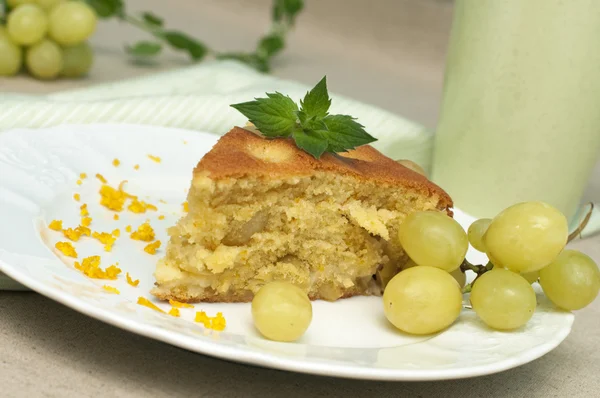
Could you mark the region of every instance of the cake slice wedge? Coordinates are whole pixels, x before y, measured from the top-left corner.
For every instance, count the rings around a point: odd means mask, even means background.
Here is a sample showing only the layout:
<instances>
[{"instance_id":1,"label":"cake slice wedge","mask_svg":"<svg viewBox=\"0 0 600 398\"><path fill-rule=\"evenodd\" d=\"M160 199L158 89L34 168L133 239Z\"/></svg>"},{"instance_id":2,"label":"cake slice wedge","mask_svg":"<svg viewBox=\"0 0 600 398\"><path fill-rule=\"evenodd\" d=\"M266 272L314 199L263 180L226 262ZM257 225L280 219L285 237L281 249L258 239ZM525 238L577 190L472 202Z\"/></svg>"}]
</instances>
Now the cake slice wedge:
<instances>
[{"instance_id":1,"label":"cake slice wedge","mask_svg":"<svg viewBox=\"0 0 600 398\"><path fill-rule=\"evenodd\" d=\"M235 127L221 139L200 161L195 169L188 196L189 212L169 231L170 239L166 249L166 256L159 261L155 272L156 284L151 293L160 298L188 302L248 302L264 284L277 280L285 280L303 288L311 299L335 300L356 295L380 295L386 280L400 269L407 259L396 238L398 227L406 216L414 211L427 210L451 213L452 199L440 188L421 175L403 166L366 144L352 151L336 154L325 153L318 160L300 149L288 138L266 139L246 129Z\"/></svg>"}]
</instances>

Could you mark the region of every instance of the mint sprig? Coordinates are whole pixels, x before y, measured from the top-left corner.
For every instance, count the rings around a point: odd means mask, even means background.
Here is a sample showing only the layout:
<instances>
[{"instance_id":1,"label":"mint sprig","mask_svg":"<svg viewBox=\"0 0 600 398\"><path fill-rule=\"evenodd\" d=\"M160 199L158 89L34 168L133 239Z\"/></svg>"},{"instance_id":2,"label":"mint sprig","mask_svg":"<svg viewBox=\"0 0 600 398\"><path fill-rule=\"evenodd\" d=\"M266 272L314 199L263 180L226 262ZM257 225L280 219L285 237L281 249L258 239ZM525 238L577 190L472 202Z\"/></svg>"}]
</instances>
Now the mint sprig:
<instances>
[{"instance_id":1,"label":"mint sprig","mask_svg":"<svg viewBox=\"0 0 600 398\"><path fill-rule=\"evenodd\" d=\"M288 33L292 28L297 17L304 7L304 0L273 0L271 11L271 24L267 33L259 39L254 50L246 52L222 52L212 48L207 44L183 32L165 27L165 21L160 17L150 12L144 12L139 15L127 12L125 0L85 0L94 10L101 19L116 18L148 33L154 39L141 41L125 47L125 51L137 60L146 61L153 59L161 53L164 46L168 46L177 51L185 53L195 62L203 61L207 56L219 59L234 59L262 72L269 72L271 65L272 59L285 48ZM2 6L6 4L4 0L0 0L0 23L3 19Z\"/></svg>"},{"instance_id":2,"label":"mint sprig","mask_svg":"<svg viewBox=\"0 0 600 398\"><path fill-rule=\"evenodd\" d=\"M348 115L332 115L328 113L331 103L327 88L325 76L314 88L310 90L300 102L300 107L289 97L277 92L273 93L267 93L267 98L256 98L252 101L230 105L249 119L263 135L269 138L284 137L292 137L299 148L307 152L317 159L325 152L335 153L348 151L360 146L376 141L355 118Z\"/></svg>"}]
</instances>

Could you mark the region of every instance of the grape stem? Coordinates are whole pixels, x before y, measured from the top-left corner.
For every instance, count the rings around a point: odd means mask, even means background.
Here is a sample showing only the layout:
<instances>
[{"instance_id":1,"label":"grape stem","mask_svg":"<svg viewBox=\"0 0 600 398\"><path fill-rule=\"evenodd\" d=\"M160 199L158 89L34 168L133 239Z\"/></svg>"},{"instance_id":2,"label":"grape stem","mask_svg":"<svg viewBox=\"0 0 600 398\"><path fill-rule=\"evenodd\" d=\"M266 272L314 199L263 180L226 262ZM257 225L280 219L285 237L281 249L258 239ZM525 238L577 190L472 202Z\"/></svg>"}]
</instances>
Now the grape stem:
<instances>
[{"instance_id":1,"label":"grape stem","mask_svg":"<svg viewBox=\"0 0 600 398\"><path fill-rule=\"evenodd\" d=\"M212 56L217 59L231 59L239 61L262 72L269 72L271 59L285 47L287 35L293 26L296 17L303 7L303 0L273 0L272 12L273 16L268 33L259 40L255 50L250 52L220 52L210 48L204 44L186 35L186 46L202 47L201 55L190 51L194 60L199 61L207 55ZM161 24L148 23L144 18L135 17L122 10L116 14L119 19L137 28L150 34L163 43L173 45L167 40L166 33L182 35L178 32L165 30ZM175 50L190 50L176 45Z\"/></svg>"},{"instance_id":2,"label":"grape stem","mask_svg":"<svg viewBox=\"0 0 600 398\"><path fill-rule=\"evenodd\" d=\"M476 278L470 283L465 286L462 291L464 293L470 293L473 285L478 278L485 273L493 269L493 265L490 261L485 265L476 265L471 263L465 258L460 266L461 272L466 272L467 270L471 270L477 274Z\"/></svg>"},{"instance_id":3,"label":"grape stem","mask_svg":"<svg viewBox=\"0 0 600 398\"><path fill-rule=\"evenodd\" d=\"M591 201L590 204L590 208L588 212L584 218L578 226L568 237L567 243L568 242L570 242L578 237L581 237L581 233L583 230L587 225L593 213L594 205Z\"/></svg>"}]
</instances>

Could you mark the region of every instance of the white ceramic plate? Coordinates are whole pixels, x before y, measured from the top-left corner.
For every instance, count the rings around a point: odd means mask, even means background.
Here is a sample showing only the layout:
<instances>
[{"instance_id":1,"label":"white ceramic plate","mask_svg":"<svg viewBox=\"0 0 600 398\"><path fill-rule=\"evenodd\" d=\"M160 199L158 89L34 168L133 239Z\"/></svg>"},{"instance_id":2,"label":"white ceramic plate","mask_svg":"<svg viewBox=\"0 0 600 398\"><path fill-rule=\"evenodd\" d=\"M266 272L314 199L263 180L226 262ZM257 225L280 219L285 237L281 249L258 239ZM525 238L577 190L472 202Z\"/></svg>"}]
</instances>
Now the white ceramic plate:
<instances>
[{"instance_id":1,"label":"white ceramic plate","mask_svg":"<svg viewBox=\"0 0 600 398\"><path fill-rule=\"evenodd\" d=\"M471 310L464 310L455 324L441 334L425 337L416 337L403 334L391 328L384 317L380 297L357 297L332 303L319 301L313 303L314 318L308 331L298 343L276 343L261 338L253 328L249 304L200 304L194 309L183 309L181 318L175 318L135 304L139 296L149 297L155 263L163 253L162 249L154 256L143 252L144 242L130 240L123 227L130 224L136 227L149 218L161 241L167 242L166 228L178 220L194 166L216 141L215 135L183 130L131 125L92 125L88 126L62 126L39 130L16 130L0 134L0 270L29 288L85 314L121 328L196 352L235 361L280 369L323 375L382 380L434 380L470 377L498 372L532 361L553 349L568 335L573 321L573 314L556 310L539 294L537 311L526 327L510 333L491 330L478 321ZM56 254L53 245L60 240L65 240L60 233L46 229L52 219L63 219L65 227L78 225L80 203L86 203L93 219L92 230L109 231L120 227L122 234L111 253L104 252L101 243L85 237L75 244L80 257L101 254L103 268L118 261L124 272L117 281L92 280L74 269L71 260ZM113 213L99 205L99 181L93 176L102 173L113 186L128 179L127 190L158 206L159 211L142 214L122 212L118 221L113 220ZM201 309L212 315L221 310L228 321L225 332L212 332L193 322L194 312ZM125 271L141 281L138 287L131 287L125 281ZM110 294L101 288L105 283L121 290L121 295ZM75 183L82 171L89 176L80 187ZM478 252L468 253L471 261L485 261ZM149 160L148 154L161 156L161 164ZM458 220L467 224L469 219L457 211ZM81 193L81 202L72 199L75 192ZM116 157L122 164L115 168L111 163ZM170 306L156 302L167 311ZM164 220L157 220L160 214L166 215Z\"/></svg>"}]
</instances>

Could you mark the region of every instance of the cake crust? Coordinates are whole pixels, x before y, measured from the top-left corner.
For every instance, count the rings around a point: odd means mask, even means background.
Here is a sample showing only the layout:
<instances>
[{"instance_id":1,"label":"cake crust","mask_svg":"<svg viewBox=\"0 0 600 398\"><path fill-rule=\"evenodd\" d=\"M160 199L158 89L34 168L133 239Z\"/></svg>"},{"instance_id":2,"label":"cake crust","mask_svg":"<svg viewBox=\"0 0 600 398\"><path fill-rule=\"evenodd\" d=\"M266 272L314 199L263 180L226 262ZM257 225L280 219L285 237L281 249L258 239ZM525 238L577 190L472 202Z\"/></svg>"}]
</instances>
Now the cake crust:
<instances>
[{"instance_id":1,"label":"cake crust","mask_svg":"<svg viewBox=\"0 0 600 398\"><path fill-rule=\"evenodd\" d=\"M234 127L230 132L220 138L218 143L200 161L194 170L194 176L206 176L215 181L230 178L240 178L250 176L273 179L295 176L303 176L312 175L318 172L327 172L354 177L358 179L374 181L387 185L409 187L427 196L436 195L440 198L438 208L445 209L451 215L450 209L453 205L452 199L444 190L420 174L387 157L369 145L364 145L350 151L336 154L324 153L318 160L296 146L291 138L266 139L244 128Z\"/></svg>"}]
</instances>

